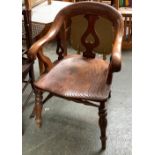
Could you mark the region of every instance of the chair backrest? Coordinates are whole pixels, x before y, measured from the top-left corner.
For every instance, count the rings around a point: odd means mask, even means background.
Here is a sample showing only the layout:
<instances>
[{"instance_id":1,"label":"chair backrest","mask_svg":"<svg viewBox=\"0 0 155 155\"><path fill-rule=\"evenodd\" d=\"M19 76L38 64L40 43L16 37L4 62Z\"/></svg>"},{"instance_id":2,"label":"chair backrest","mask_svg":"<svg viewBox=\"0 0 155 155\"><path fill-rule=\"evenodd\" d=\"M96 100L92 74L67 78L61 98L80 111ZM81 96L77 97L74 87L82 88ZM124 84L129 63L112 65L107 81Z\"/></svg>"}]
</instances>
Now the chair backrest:
<instances>
[{"instance_id":1,"label":"chair backrest","mask_svg":"<svg viewBox=\"0 0 155 155\"><path fill-rule=\"evenodd\" d=\"M114 37L113 42L115 42L116 38L119 38L120 34L122 37L123 33L123 20L121 14L114 8L108 5L95 2L80 2L66 7L59 12L55 19L55 20L59 20L59 18L61 18L60 20L71 20L73 16L74 17L79 15L83 15L87 22L87 26L80 39L81 43L85 49L83 52L83 55L84 57L93 58L95 57L95 52L94 54L95 48L97 48L99 44L105 44L99 39L96 29L95 31L95 26L99 18L103 18L111 23L111 29L114 35L113 37ZM78 23L77 27L81 27L81 23ZM92 39L87 39L90 37ZM106 31L108 30L104 30L102 31ZM106 40L106 35L105 38Z\"/></svg>"},{"instance_id":2,"label":"chair backrest","mask_svg":"<svg viewBox=\"0 0 155 155\"><path fill-rule=\"evenodd\" d=\"M96 22L96 23L94 27L96 33L100 41L102 41L95 49L94 47L94 51L100 54L103 54L104 59L108 53L109 54L110 54L112 50L112 47L114 39L114 35L113 31L112 24L111 22L104 18L99 18ZM77 53L79 53L85 49L80 39L84 32L87 26L87 19L80 15L72 18L72 22L70 36L70 43L73 48L79 52ZM93 42L94 39L93 38L90 34L87 38L87 39L89 42ZM78 25L79 22L80 24L80 26L76 26ZM104 31L105 30L107 31Z\"/></svg>"}]
</instances>

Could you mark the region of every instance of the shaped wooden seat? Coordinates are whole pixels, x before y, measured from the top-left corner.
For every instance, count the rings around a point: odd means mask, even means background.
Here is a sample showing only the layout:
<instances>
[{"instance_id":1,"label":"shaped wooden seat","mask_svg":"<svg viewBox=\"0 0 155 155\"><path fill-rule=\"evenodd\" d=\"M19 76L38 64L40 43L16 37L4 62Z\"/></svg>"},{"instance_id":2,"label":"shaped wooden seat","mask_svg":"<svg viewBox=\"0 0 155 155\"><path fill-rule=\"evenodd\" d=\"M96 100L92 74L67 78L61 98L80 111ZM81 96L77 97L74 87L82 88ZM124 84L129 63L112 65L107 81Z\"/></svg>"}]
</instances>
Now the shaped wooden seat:
<instances>
[{"instance_id":1,"label":"shaped wooden seat","mask_svg":"<svg viewBox=\"0 0 155 155\"><path fill-rule=\"evenodd\" d=\"M108 97L110 89L110 85L107 84L108 68L108 63L104 61L101 59L89 59L82 57L84 56L77 55L72 57L66 58L65 58L61 61L54 67L51 69L49 73L39 79L35 84L35 86L39 88L50 92L61 96L73 98L78 98L92 100L104 100Z\"/></svg>"},{"instance_id":2,"label":"shaped wooden seat","mask_svg":"<svg viewBox=\"0 0 155 155\"><path fill-rule=\"evenodd\" d=\"M42 122L42 118L41 114L43 105L50 97L54 95L57 96L80 103L83 103L87 105L91 105L99 108L99 124L101 131L101 135L102 149L106 149L106 128L107 124L106 115L105 103L110 96L110 87L112 83L112 78L113 72L118 72L121 68L121 48L123 33L123 19L120 13L114 8L108 5L103 4L96 2L80 2L68 6L61 10L57 15L51 27L47 33L43 37L33 44L28 53L29 58L33 60L37 57L43 63L44 67L43 73L39 79L39 80L35 82L35 90L36 100L34 109L34 113L37 125L41 127ZM83 34L80 39L81 43L85 48L81 51L82 55L69 55L66 51L66 46L67 44L65 34L66 36L66 31L65 26L67 22L70 26L72 23L71 18L79 15L83 15L87 22L88 23ZM110 21L113 24L110 24L113 33L114 39L112 43L112 49L110 59L110 61L106 61L97 57L96 56L95 48L100 44L102 44L102 40L100 40L96 32L95 27L96 21L100 18L104 18ZM59 33L61 37L59 41L59 48L56 49L56 53L58 54L58 58L53 64L50 59L50 58L39 52L40 48L44 45L50 41L54 40ZM44 101L42 96L45 91L50 93ZM89 36L94 39L88 40ZM108 30L103 28L103 32ZM76 26L81 26L80 23ZM95 100L98 103L94 103Z\"/></svg>"}]
</instances>

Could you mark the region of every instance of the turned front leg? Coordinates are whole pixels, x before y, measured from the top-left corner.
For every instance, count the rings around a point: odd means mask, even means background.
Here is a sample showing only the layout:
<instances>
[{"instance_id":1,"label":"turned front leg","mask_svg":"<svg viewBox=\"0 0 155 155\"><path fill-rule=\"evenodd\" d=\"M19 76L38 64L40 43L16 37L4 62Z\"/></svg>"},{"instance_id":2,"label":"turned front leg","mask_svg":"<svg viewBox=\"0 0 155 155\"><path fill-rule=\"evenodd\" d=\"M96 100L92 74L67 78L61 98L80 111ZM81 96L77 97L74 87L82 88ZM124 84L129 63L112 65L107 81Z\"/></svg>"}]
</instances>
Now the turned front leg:
<instances>
[{"instance_id":1,"label":"turned front leg","mask_svg":"<svg viewBox=\"0 0 155 155\"><path fill-rule=\"evenodd\" d=\"M105 102L101 102L99 108L99 124L101 133L101 137L100 137L102 145L102 146L103 151L106 147L106 133L107 121L106 117L107 115L105 107Z\"/></svg>"},{"instance_id":2,"label":"turned front leg","mask_svg":"<svg viewBox=\"0 0 155 155\"><path fill-rule=\"evenodd\" d=\"M42 121L42 115L41 117L42 109L42 105L43 107L42 103L42 99L43 97L42 96L42 92L40 90L36 90L35 95L36 95L35 98L35 117L36 123L38 127L41 127Z\"/></svg>"}]
</instances>

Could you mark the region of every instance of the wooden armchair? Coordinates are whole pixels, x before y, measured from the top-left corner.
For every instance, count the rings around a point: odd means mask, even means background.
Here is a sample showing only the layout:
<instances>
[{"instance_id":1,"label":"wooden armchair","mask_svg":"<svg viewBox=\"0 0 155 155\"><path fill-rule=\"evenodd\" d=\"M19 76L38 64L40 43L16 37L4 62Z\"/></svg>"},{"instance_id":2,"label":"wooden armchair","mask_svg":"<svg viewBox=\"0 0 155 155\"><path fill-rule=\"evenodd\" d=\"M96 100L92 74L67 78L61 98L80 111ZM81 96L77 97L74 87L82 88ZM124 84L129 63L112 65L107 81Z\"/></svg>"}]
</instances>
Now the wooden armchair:
<instances>
[{"instance_id":1,"label":"wooden armchair","mask_svg":"<svg viewBox=\"0 0 155 155\"><path fill-rule=\"evenodd\" d=\"M36 96L34 112L35 114L36 124L40 127L42 122L42 118L41 113L44 102L48 99L54 95L57 96L80 103L83 103L87 105L91 105L99 108L99 124L101 131L101 135L102 149L106 149L106 127L107 125L105 103L110 97L111 91L112 78L113 72L118 72L121 68L121 48L123 33L123 20L121 14L114 8L108 5L103 4L96 2L79 2L66 7L59 12L56 17L54 21L46 35L39 40L33 44L28 53L29 59L30 57L33 61L37 56L44 65L44 72L39 79L34 83L35 87L35 94ZM43 47L44 44L52 40L56 37L58 33L64 33L64 23L69 20L73 17L78 15L84 15L88 23L88 25L84 33L81 38L81 42L85 48L82 55L70 55L64 52L64 42L63 37L60 41L61 47L57 52L58 56L58 60L53 64L48 57L43 55L39 55L39 49ZM94 49L100 44L102 44L102 40L99 40L98 36L94 28L96 21L100 18L105 18L112 22L112 26L114 30L113 33L115 32L113 46L111 53L111 57L109 62L97 57ZM42 99L42 94L46 91L50 93L44 101ZM89 42L86 38L90 35L94 38L94 42ZM68 22L71 24L73 22Z\"/></svg>"}]
</instances>

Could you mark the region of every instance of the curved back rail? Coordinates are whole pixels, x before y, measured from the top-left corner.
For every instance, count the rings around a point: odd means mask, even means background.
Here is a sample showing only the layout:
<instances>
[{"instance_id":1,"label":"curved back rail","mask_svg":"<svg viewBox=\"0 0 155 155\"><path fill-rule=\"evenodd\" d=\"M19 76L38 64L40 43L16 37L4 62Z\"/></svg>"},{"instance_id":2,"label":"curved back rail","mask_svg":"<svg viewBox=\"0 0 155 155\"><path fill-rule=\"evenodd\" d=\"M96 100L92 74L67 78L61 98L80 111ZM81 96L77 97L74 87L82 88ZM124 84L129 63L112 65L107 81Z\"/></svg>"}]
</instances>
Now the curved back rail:
<instances>
[{"instance_id":1,"label":"curved back rail","mask_svg":"<svg viewBox=\"0 0 155 155\"><path fill-rule=\"evenodd\" d=\"M54 39L60 32L65 22L69 20L73 17L79 15L84 15L88 22L88 26L81 39L81 43L84 45L85 49L84 53L83 51L83 56L89 58L94 58L95 56L95 52L94 54L93 49L100 43L98 37L94 29L95 22L97 21L98 17L102 17L108 19L112 24L114 29L115 35L114 42L112 50L111 61L110 67L112 72L117 71L119 71L121 67L121 46L122 42L123 32L124 25L122 15L114 8L108 5L96 2L79 2L68 6L62 9L57 15L51 27L45 36L44 36L34 44L30 50L30 56L31 58L35 58L40 48L41 47L47 42ZM46 71L50 70L51 66L44 60L46 59L42 59L42 60L45 65L45 69ZM91 34L94 38L94 42L87 42L87 36ZM81 25L76 25L79 26Z\"/></svg>"}]
</instances>

